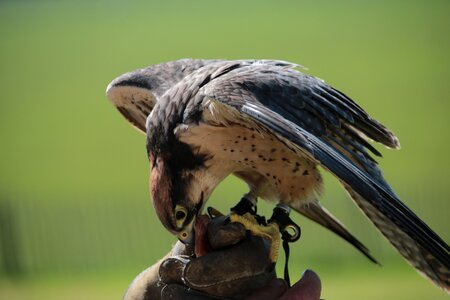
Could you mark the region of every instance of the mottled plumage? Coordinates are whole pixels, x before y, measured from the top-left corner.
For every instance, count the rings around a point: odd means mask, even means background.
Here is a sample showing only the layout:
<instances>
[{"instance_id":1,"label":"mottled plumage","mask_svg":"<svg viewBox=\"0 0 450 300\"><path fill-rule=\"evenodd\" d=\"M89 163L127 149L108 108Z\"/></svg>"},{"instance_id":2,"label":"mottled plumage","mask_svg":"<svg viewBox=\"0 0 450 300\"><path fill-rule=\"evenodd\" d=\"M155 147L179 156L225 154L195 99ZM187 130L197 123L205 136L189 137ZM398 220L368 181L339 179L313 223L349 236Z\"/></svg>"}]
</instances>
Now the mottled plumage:
<instances>
[{"instance_id":1,"label":"mottled plumage","mask_svg":"<svg viewBox=\"0 0 450 300\"><path fill-rule=\"evenodd\" d=\"M371 117L347 96L318 79L298 71L295 64L279 61L242 60L236 61L181 60L158 65L125 74L112 82L107 91L108 96L128 120L147 134L147 147L152 166L151 177L153 202L158 215L165 226L174 233L183 232L195 219L216 186L229 174L234 174L246 181L253 195L287 204L304 215L338 234L374 261L366 247L350 234L346 228L317 202L323 183L316 166L321 166L336 176L356 203L382 233L413 266L447 291L450 285L450 263L449 246L408 208L399 199L385 180L370 153L380 157L379 152L368 143L370 139L392 148L399 148L399 141L392 132Z\"/></svg>"}]
</instances>

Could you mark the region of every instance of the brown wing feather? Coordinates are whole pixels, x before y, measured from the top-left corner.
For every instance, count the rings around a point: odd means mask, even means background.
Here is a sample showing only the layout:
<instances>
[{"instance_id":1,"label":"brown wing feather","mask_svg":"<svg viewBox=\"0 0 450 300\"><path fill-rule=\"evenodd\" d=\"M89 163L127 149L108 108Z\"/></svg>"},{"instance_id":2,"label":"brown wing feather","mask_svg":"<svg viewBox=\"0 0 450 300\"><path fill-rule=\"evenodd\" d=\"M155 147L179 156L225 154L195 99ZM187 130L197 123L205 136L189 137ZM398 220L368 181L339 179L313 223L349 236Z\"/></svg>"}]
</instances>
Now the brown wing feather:
<instances>
[{"instance_id":1,"label":"brown wing feather","mask_svg":"<svg viewBox=\"0 0 450 300\"><path fill-rule=\"evenodd\" d=\"M113 80L108 86L106 92L107 97L125 118L138 129L144 133L146 132L146 119L161 96L169 89L186 76L196 70L204 66L219 61L216 60L182 59L175 61L163 63L126 73Z\"/></svg>"},{"instance_id":2,"label":"brown wing feather","mask_svg":"<svg viewBox=\"0 0 450 300\"><path fill-rule=\"evenodd\" d=\"M318 163L335 175L339 180L349 186L362 197L353 197L363 210L400 253L416 268L444 289L449 290L450 247L430 228L401 201L383 177L381 171L373 159L368 155L364 140L372 139L393 148L399 148L399 142L393 133L372 118L347 97L319 80L292 70L255 66L249 66L232 72L213 83L214 88L210 86L205 89L211 97L230 106L251 118L314 157Z\"/></svg>"}]
</instances>

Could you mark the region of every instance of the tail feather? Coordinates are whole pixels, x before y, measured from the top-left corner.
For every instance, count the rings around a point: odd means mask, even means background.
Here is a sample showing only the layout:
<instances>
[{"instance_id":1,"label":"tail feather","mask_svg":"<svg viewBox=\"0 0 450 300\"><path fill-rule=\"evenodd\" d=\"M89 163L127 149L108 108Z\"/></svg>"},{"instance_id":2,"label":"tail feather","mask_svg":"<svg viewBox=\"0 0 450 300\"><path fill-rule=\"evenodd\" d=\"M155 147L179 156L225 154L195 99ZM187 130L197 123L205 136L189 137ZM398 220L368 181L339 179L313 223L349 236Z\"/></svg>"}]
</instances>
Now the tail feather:
<instances>
[{"instance_id":1,"label":"tail feather","mask_svg":"<svg viewBox=\"0 0 450 300\"><path fill-rule=\"evenodd\" d=\"M409 263L421 273L425 276L429 278L439 286L448 292L450 292L450 275L449 260L445 261L435 256L428 250L423 247L403 231L379 210L358 194L347 185L344 186L352 198L361 209L369 218L378 229Z\"/></svg>"},{"instance_id":2,"label":"tail feather","mask_svg":"<svg viewBox=\"0 0 450 300\"><path fill-rule=\"evenodd\" d=\"M369 249L350 233L346 227L335 217L325 208L318 202L314 202L297 208L293 206L293 208L303 215L333 232L345 240L352 245L357 249L370 260L374 263L381 265L370 253Z\"/></svg>"}]
</instances>

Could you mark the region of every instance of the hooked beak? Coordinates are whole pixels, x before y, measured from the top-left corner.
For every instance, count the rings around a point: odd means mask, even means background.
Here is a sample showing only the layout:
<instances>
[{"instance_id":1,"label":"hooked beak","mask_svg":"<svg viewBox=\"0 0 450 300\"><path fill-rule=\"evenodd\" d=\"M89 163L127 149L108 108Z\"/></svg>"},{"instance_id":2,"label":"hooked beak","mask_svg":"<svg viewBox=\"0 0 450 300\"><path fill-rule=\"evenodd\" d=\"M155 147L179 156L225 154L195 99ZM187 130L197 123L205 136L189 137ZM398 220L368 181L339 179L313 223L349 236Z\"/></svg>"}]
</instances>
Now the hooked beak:
<instances>
[{"instance_id":1,"label":"hooked beak","mask_svg":"<svg viewBox=\"0 0 450 300\"><path fill-rule=\"evenodd\" d=\"M189 223L181 229L177 236L180 242L184 244L193 248L195 247L195 238L196 240L195 232L195 228L197 224L197 219L199 216L199 212L203 211L202 210L203 203L203 193L202 191L200 200L198 204L197 204L193 213L194 215ZM175 210L183 211L186 215L187 213L186 209L179 205L177 205ZM199 220L199 222L201 218L200 216Z\"/></svg>"},{"instance_id":2,"label":"hooked beak","mask_svg":"<svg viewBox=\"0 0 450 300\"><path fill-rule=\"evenodd\" d=\"M188 246L194 247L195 239L195 232L194 227L195 229L196 216L194 216L189 224L188 224L179 232L177 236L179 240L179 241Z\"/></svg>"}]
</instances>

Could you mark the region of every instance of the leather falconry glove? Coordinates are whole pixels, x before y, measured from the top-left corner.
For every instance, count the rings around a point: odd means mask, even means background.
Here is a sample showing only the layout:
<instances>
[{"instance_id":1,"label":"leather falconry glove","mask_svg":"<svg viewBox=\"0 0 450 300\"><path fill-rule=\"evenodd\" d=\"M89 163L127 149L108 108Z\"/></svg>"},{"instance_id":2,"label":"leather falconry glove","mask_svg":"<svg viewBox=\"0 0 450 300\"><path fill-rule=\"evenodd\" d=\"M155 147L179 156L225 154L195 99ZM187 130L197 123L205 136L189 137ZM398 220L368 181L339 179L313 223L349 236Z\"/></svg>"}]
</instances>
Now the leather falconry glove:
<instances>
[{"instance_id":1,"label":"leather falconry glove","mask_svg":"<svg viewBox=\"0 0 450 300\"><path fill-rule=\"evenodd\" d=\"M278 226L259 226L251 215L237 216L233 214L229 217L225 216L219 216L209 219L206 215L199 218L196 225L196 234L195 249L190 249L182 243L177 242L171 252L157 263L144 271L132 282L124 296L124 300L175 299L200 300L213 299L243 299L263 287L276 278L275 267L280 241Z\"/></svg>"}]
</instances>

